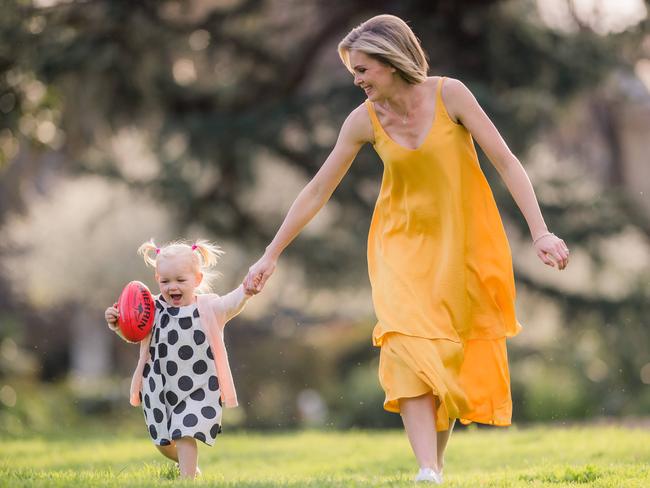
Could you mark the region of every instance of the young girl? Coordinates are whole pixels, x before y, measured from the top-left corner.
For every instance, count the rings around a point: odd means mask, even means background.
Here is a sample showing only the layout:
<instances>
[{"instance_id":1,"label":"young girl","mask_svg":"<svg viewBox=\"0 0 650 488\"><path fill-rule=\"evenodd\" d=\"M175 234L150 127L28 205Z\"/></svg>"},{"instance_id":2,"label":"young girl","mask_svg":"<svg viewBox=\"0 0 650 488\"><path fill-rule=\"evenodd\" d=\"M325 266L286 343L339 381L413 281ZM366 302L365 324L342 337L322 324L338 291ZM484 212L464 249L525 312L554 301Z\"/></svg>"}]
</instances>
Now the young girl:
<instances>
[{"instance_id":1,"label":"young girl","mask_svg":"<svg viewBox=\"0 0 650 488\"><path fill-rule=\"evenodd\" d=\"M177 241L159 248L152 240L141 245L138 252L143 255L145 263L154 267L161 294L154 296L156 307L154 324L150 333L140 344L140 357L131 381L130 402L134 407L143 404L144 417L152 440L163 455L179 463L181 478L194 478L200 471L197 465L198 455L196 439L212 447L217 434L221 432L222 404L230 408L238 405L223 338L223 329L227 321L239 313L254 291L245 291L241 285L226 295L203 294L209 290L210 270L222 253L219 247L202 239L191 245ZM116 332L119 312L115 307L109 307L104 314L109 327Z\"/></svg>"}]
</instances>

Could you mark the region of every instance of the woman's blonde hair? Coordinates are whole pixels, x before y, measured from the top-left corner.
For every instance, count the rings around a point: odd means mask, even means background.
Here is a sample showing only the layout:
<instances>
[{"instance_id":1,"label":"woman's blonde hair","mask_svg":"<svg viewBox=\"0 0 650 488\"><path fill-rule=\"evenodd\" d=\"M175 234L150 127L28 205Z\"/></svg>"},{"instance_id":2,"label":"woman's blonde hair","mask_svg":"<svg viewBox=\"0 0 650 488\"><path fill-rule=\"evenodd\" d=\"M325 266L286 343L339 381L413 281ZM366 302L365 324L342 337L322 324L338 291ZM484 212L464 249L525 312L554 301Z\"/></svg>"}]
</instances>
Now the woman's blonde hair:
<instances>
[{"instance_id":1,"label":"woman's blonde hair","mask_svg":"<svg viewBox=\"0 0 650 488\"><path fill-rule=\"evenodd\" d=\"M373 17L350 31L338 46L338 52L344 64L350 72L354 73L349 56L351 50L357 50L395 68L401 77L411 85L426 81L429 67L427 57L422 48L419 40L407 24L403 20L396 16L384 14Z\"/></svg>"},{"instance_id":2,"label":"woman's blonde hair","mask_svg":"<svg viewBox=\"0 0 650 488\"><path fill-rule=\"evenodd\" d=\"M184 255L191 259L193 271L203 273L203 278L196 290L199 293L209 293L211 290L211 281L217 278L220 274L212 269L217 263L220 256L224 254L223 250L219 246L204 239L200 239L191 244L183 240L174 241L159 247L152 238L138 247L138 253L142 255L146 264L157 269L157 263L160 258Z\"/></svg>"}]
</instances>

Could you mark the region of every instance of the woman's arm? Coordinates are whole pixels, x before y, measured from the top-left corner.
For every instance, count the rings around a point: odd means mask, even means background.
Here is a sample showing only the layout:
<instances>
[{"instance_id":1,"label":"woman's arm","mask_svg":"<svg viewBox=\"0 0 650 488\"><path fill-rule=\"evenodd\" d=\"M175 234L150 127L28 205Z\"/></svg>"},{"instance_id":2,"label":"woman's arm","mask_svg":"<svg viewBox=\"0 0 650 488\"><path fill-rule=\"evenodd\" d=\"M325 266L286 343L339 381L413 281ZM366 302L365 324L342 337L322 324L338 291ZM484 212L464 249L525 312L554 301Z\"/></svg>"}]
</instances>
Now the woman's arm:
<instances>
[{"instance_id":1,"label":"woman's arm","mask_svg":"<svg viewBox=\"0 0 650 488\"><path fill-rule=\"evenodd\" d=\"M485 153L500 175L527 222L538 256L546 264L554 267L556 262L560 270L564 269L568 263L568 248L564 242L549 232L544 220L532 185L522 165L509 148L492 122L482 109L473 95L465 85L458 80L450 79L444 83L442 95L449 115L454 121L465 126Z\"/></svg>"},{"instance_id":2,"label":"woman's arm","mask_svg":"<svg viewBox=\"0 0 650 488\"><path fill-rule=\"evenodd\" d=\"M243 284L247 290L260 291L274 270L278 258L283 251L327 202L338 185L348 170L361 147L364 143L372 140L373 136L372 126L365 106L361 105L350 114L343 124L335 146L322 166L312 179L299 194L291 206L284 220L271 243L267 246L266 251L260 260L249 268L249 272ZM257 284L253 283L257 279Z\"/></svg>"}]
</instances>

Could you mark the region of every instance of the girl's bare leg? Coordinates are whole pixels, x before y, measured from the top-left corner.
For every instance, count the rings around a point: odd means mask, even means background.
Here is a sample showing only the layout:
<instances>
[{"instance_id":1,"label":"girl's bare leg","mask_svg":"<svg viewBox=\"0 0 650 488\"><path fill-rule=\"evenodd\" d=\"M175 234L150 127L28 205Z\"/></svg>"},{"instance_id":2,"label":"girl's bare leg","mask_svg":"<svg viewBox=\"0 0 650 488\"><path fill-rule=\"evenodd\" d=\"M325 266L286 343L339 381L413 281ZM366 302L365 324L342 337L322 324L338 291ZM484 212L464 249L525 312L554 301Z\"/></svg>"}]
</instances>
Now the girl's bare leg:
<instances>
[{"instance_id":1,"label":"girl's bare leg","mask_svg":"<svg viewBox=\"0 0 650 488\"><path fill-rule=\"evenodd\" d=\"M181 478L194 479L197 473L198 451L196 440L191 437L182 437L176 441L176 446Z\"/></svg>"},{"instance_id":2,"label":"girl's bare leg","mask_svg":"<svg viewBox=\"0 0 650 488\"><path fill-rule=\"evenodd\" d=\"M178 455L176 445L174 441L169 445L167 446L156 446L159 451L166 457L176 462L178 462Z\"/></svg>"}]
</instances>

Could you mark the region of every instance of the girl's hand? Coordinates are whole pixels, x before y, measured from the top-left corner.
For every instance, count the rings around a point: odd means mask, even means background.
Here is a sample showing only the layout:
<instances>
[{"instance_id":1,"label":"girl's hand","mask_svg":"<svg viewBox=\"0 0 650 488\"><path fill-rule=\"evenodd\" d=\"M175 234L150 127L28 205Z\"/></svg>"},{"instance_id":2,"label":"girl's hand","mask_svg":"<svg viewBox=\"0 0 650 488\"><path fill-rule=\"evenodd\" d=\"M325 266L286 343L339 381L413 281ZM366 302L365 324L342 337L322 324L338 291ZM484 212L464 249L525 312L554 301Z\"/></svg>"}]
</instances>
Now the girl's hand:
<instances>
[{"instance_id":1,"label":"girl's hand","mask_svg":"<svg viewBox=\"0 0 650 488\"><path fill-rule=\"evenodd\" d=\"M111 307L107 308L105 312L105 318L108 326L111 330L115 332L118 328L117 321L119 317L119 312L117 308L117 302Z\"/></svg>"},{"instance_id":2,"label":"girl's hand","mask_svg":"<svg viewBox=\"0 0 650 488\"><path fill-rule=\"evenodd\" d=\"M554 268L557 263L559 270L565 269L568 264L569 256L569 250L564 241L550 232L535 239L533 244L539 258L546 264Z\"/></svg>"},{"instance_id":3,"label":"girl's hand","mask_svg":"<svg viewBox=\"0 0 650 488\"><path fill-rule=\"evenodd\" d=\"M142 386L141 375L140 375L138 380L135 379L135 376L132 380L130 390L130 397L129 401L132 406L136 407L141 404L140 396L141 386Z\"/></svg>"},{"instance_id":4,"label":"girl's hand","mask_svg":"<svg viewBox=\"0 0 650 488\"><path fill-rule=\"evenodd\" d=\"M244 281L244 287L247 294L255 294L260 292L268 279L274 271L277 263L277 258L276 258L265 255L249 268L249 272Z\"/></svg>"}]
</instances>

